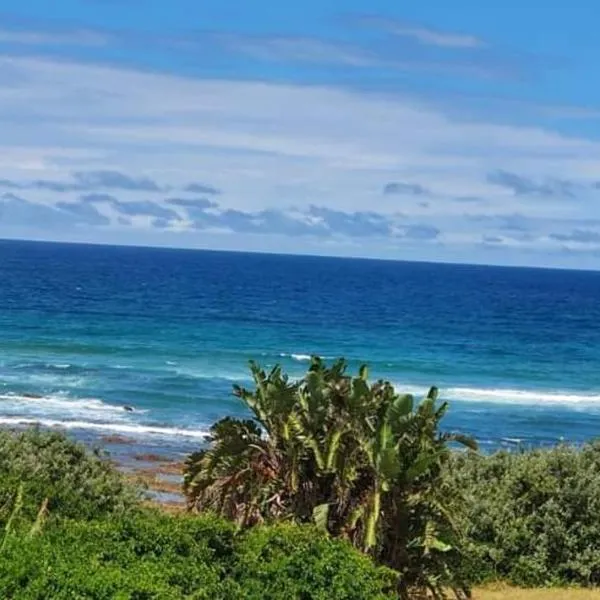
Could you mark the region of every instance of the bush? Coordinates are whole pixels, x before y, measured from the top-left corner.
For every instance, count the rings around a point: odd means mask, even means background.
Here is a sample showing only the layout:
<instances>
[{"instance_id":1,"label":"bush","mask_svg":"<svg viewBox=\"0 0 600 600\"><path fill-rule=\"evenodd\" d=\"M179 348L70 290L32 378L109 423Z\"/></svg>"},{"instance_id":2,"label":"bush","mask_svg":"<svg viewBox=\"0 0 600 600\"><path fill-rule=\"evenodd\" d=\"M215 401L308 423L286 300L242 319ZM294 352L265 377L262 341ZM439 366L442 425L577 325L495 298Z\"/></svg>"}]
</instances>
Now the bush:
<instances>
[{"instance_id":1,"label":"bush","mask_svg":"<svg viewBox=\"0 0 600 600\"><path fill-rule=\"evenodd\" d=\"M456 498L462 498L462 525L468 541L462 567L468 580L479 582L494 579L504 579L513 584L528 586L571 584L588 586L600 584L600 442L579 448L561 446L553 449L511 453L500 452L490 456L460 455L451 460L448 478Z\"/></svg>"},{"instance_id":2,"label":"bush","mask_svg":"<svg viewBox=\"0 0 600 600\"><path fill-rule=\"evenodd\" d=\"M178 599L211 600L263 600L285 598L303 600L367 600L393 598L394 574L386 569L380 569L345 543L331 540L313 530L290 526L260 527L247 534L236 535L232 524L213 517L173 517L146 511L129 517L93 522L64 522L51 524L42 535L27 539L12 537L0 560L0 596L16 600L69 599L78 598L136 600L174 600Z\"/></svg>"},{"instance_id":3,"label":"bush","mask_svg":"<svg viewBox=\"0 0 600 600\"><path fill-rule=\"evenodd\" d=\"M398 583L398 574L387 568L375 568L371 560L355 550L347 543L332 539L323 532L311 527L301 527L288 524L281 524L273 527L259 527L248 530L242 537L234 573L244 592L243 598L259 600L273 600L297 598L319 600L341 599L348 600L396 598L394 592Z\"/></svg>"},{"instance_id":4,"label":"bush","mask_svg":"<svg viewBox=\"0 0 600 600\"><path fill-rule=\"evenodd\" d=\"M30 429L20 433L4 430L0 430L0 507L8 507L0 513L0 523L11 512L9 508L14 505L18 489L22 487L23 506L20 514L27 519L33 519L46 499L50 516L83 519L95 518L110 514L119 514L136 504L137 494L111 464L97 453L91 453L82 445L70 440L60 433Z\"/></svg>"}]
</instances>

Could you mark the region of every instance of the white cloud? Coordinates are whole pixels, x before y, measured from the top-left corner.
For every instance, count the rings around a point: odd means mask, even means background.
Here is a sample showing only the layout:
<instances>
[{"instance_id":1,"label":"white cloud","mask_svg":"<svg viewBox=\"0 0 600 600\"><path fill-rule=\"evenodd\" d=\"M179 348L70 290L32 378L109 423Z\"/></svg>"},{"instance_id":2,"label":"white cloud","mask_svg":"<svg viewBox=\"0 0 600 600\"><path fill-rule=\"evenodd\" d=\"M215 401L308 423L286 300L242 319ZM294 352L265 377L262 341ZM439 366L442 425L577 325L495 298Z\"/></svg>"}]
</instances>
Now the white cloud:
<instances>
[{"instance_id":1,"label":"white cloud","mask_svg":"<svg viewBox=\"0 0 600 600\"><path fill-rule=\"evenodd\" d=\"M440 240L449 245L477 226L466 245L479 241L490 224L466 222L462 214L510 214L518 212L537 220L551 214L558 219L600 218L600 206L593 195L567 201L555 198L519 198L485 181L487 172L503 169L537 181L555 177L589 184L600 169L600 144L580 137L570 137L538 127L514 126L478 120L456 120L441 110L404 97L386 97L323 86L306 86L242 81L202 80L102 66L7 56L0 58L0 70L18 74L10 87L0 89L0 113L3 117L0 145L0 180L66 180L74 171L119 171L135 178L146 176L167 185L182 188L191 181L201 181L222 191L220 203L223 207L251 211L315 205L350 212L368 210L390 215L400 213L416 219L420 225L440 229ZM380 193L389 181L410 181L431 191L430 209L417 205L420 199ZM32 190L27 199L50 205L57 200L48 191ZM468 204L452 201L459 196L478 196L486 201ZM381 239L382 250L390 244Z\"/></svg>"},{"instance_id":2,"label":"white cloud","mask_svg":"<svg viewBox=\"0 0 600 600\"><path fill-rule=\"evenodd\" d=\"M43 32L33 30L5 29L0 29L0 43L9 44L31 46L62 46L66 45L81 46L103 46L109 42L110 37L101 33L95 31L80 29L61 32L60 31L52 32L51 31Z\"/></svg>"},{"instance_id":3,"label":"white cloud","mask_svg":"<svg viewBox=\"0 0 600 600\"><path fill-rule=\"evenodd\" d=\"M478 38L470 35L449 33L423 27L418 27L398 24L389 27L389 31L395 35L409 37L414 39L423 44L449 48L477 48L485 46L484 42Z\"/></svg>"},{"instance_id":4,"label":"white cloud","mask_svg":"<svg viewBox=\"0 0 600 600\"><path fill-rule=\"evenodd\" d=\"M421 44L451 49L469 49L486 47L487 45L483 40L473 35L444 31L391 18L376 16L364 16L357 19L362 24L380 29L394 35L410 38Z\"/></svg>"}]
</instances>

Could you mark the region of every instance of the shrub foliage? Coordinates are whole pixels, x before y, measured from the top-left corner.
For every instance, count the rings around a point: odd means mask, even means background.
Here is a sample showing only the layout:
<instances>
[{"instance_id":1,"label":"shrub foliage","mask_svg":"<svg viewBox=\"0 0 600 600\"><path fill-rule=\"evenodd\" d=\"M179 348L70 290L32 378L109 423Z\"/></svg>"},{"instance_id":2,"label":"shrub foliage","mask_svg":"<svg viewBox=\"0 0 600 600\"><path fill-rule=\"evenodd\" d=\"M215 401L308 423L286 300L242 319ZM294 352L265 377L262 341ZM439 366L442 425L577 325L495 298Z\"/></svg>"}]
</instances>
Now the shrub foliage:
<instances>
[{"instance_id":1,"label":"shrub foliage","mask_svg":"<svg viewBox=\"0 0 600 600\"><path fill-rule=\"evenodd\" d=\"M76 598L102 600L232 600L279 600L283 598L302 600L383 600L396 598L394 573L384 568L375 567L371 561L347 544L310 529L287 525L260 528L246 534L236 534L232 524L211 516L191 517L173 517L150 512L139 512L133 515L92 522L61 521L50 524L42 536L14 538L3 549L0 562L0 597L18 600L64 600Z\"/></svg>"},{"instance_id":2,"label":"shrub foliage","mask_svg":"<svg viewBox=\"0 0 600 600\"><path fill-rule=\"evenodd\" d=\"M448 405L437 403L437 391L434 387L418 406L411 395L398 395L391 384L381 381L369 384L365 366L355 378L346 373L346 363L340 360L329 367L315 357L306 375L298 381L292 381L277 367L268 373L251 363L255 389L251 391L236 386L235 393L253 413L252 420L224 419L213 425L211 445L190 456L186 464L184 484L190 508L214 511L237 522L242 527L282 519L314 523L331 534L347 539L358 548L400 572L400 589L404 595L414 588L428 589L440 598L448 585L460 595L464 587L454 568L459 538L444 491L442 473L450 454L449 442L459 442L474 448L474 442L463 436L440 433L439 426Z\"/></svg>"},{"instance_id":3,"label":"shrub foliage","mask_svg":"<svg viewBox=\"0 0 600 600\"><path fill-rule=\"evenodd\" d=\"M600 442L578 448L561 446L548 450L540 449L516 452L499 452L490 456L455 456L448 473L449 484L453 489L453 497L462 503L462 527L468 539L467 553L461 562L466 576L471 581L502 579L517 585L534 586L562 584L600 585Z\"/></svg>"},{"instance_id":4,"label":"shrub foliage","mask_svg":"<svg viewBox=\"0 0 600 600\"><path fill-rule=\"evenodd\" d=\"M19 516L34 520L43 506L50 516L84 519L98 518L103 515L121 513L136 504L137 494L107 460L96 453L90 453L83 445L73 441L58 432L42 431L34 428L19 432L0 430L0 507L13 508L20 503Z\"/></svg>"}]
</instances>

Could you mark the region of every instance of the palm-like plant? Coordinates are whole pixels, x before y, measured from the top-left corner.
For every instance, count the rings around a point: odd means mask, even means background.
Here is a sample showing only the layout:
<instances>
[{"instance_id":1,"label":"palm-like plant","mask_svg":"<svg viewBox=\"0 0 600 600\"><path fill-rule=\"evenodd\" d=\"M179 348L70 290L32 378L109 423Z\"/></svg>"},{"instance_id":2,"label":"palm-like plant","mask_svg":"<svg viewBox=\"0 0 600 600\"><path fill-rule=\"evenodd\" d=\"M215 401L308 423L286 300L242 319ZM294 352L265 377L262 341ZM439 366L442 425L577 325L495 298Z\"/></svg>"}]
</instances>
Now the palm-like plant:
<instances>
[{"instance_id":1,"label":"palm-like plant","mask_svg":"<svg viewBox=\"0 0 600 600\"><path fill-rule=\"evenodd\" d=\"M253 420L224 419L213 426L210 446L190 456L186 464L184 486L190 509L215 511L245 526L267 520L287 518L302 522L312 521L332 534L347 538L357 547L400 571L403 592L414 586L430 589L436 597L442 597L444 588L452 585L460 594L460 585L453 579L451 567L457 541L457 533L443 497L441 473L450 453L449 442L457 442L474 448L474 443L467 437L440 433L439 426L447 407L445 403L438 406L436 389L432 388L424 400L416 406L412 395L398 395L393 386L381 381L369 385L367 368L362 366L357 377L348 376L346 362L341 359L328 368L319 358L313 358L308 373L294 383L277 367L268 374L251 362L255 388L252 392L236 386L234 392L252 412Z\"/></svg>"}]
</instances>

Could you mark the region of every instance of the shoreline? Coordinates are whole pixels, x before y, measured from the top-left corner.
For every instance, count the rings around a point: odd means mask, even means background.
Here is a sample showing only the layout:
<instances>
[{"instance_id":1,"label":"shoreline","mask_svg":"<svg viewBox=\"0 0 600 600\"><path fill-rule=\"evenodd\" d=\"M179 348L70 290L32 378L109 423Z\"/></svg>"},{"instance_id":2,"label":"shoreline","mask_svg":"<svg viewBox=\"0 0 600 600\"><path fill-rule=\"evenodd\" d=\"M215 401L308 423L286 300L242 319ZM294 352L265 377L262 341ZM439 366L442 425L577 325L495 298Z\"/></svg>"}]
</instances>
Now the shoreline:
<instances>
[{"instance_id":1,"label":"shoreline","mask_svg":"<svg viewBox=\"0 0 600 600\"><path fill-rule=\"evenodd\" d=\"M117 455L110 450L116 448L130 447L132 450L139 447L137 440L118 435L110 435L99 438L95 445L103 451L119 472L123 473L128 481L143 488L146 496L145 500L167 510L185 510L185 500L182 489L183 479L183 461L167 455L158 453L159 447L153 452L121 453Z\"/></svg>"}]
</instances>

